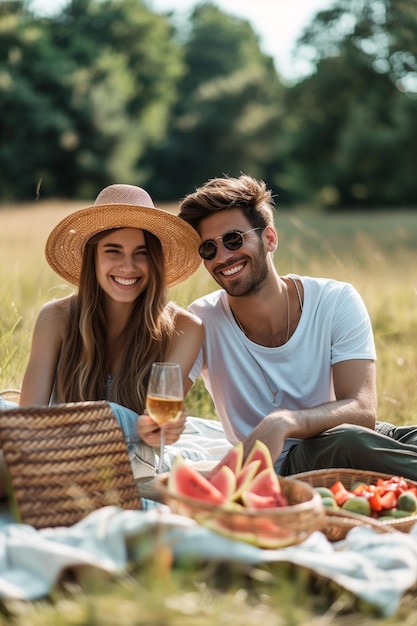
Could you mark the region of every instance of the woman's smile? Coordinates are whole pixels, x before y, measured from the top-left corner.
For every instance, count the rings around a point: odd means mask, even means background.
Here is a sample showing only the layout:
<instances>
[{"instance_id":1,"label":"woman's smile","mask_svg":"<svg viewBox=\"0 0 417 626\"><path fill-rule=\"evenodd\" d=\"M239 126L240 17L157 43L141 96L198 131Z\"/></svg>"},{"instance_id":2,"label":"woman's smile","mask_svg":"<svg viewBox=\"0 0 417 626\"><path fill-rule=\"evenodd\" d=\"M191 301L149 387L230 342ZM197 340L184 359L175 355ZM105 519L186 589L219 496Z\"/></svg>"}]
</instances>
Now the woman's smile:
<instances>
[{"instance_id":1,"label":"woman's smile","mask_svg":"<svg viewBox=\"0 0 417 626\"><path fill-rule=\"evenodd\" d=\"M140 278L128 278L117 276L112 276L112 279L118 284L122 286L129 287L133 286L134 285L139 282Z\"/></svg>"}]
</instances>

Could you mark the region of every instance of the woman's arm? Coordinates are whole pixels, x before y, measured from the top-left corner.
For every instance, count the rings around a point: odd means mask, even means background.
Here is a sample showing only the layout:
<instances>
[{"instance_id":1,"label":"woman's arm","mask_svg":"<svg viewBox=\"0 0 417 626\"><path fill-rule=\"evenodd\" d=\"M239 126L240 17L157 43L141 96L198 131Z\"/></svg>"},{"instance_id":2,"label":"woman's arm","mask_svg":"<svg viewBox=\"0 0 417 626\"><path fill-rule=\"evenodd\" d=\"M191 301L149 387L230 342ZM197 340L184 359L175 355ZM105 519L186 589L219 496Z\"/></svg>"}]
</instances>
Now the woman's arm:
<instances>
[{"instance_id":1,"label":"woman's arm","mask_svg":"<svg viewBox=\"0 0 417 626\"><path fill-rule=\"evenodd\" d=\"M69 299L63 299L49 302L43 306L36 321L32 338L31 351L23 379L20 400L20 405L45 405L49 404L56 372L57 365L62 344L68 316L69 306Z\"/></svg>"}]
</instances>

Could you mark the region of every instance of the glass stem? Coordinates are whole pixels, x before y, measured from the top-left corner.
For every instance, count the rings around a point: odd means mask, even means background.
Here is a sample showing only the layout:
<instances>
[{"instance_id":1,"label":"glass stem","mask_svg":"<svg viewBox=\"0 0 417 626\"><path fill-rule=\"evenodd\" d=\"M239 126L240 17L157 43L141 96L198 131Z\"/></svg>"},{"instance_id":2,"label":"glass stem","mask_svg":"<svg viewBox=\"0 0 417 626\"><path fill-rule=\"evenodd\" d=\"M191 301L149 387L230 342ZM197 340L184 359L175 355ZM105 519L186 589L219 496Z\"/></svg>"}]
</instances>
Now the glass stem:
<instances>
[{"instance_id":1,"label":"glass stem","mask_svg":"<svg viewBox=\"0 0 417 626\"><path fill-rule=\"evenodd\" d=\"M160 429L161 432L160 437L160 450L159 463L157 472L158 474L163 473L164 454L165 442L165 425L162 425Z\"/></svg>"}]
</instances>

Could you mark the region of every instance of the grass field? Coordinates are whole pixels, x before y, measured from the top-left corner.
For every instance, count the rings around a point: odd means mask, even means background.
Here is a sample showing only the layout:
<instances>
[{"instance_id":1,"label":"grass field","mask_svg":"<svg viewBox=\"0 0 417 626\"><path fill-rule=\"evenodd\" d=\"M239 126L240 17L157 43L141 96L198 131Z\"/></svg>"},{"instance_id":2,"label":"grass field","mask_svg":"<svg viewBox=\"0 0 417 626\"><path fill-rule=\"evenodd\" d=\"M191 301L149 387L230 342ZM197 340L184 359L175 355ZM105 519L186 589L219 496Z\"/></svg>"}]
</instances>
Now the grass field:
<instances>
[{"instance_id":1,"label":"grass field","mask_svg":"<svg viewBox=\"0 0 417 626\"><path fill-rule=\"evenodd\" d=\"M140 572L131 572L116 582L96 580L81 590L71 588L36 606L14 606L15 618L11 621L6 609L0 615L0 624L56 626L89 625L207 626L244 623L248 626L262 622L264 626L326 625L349 626L353 620L360 626L401 623L414 626L417 620L414 597L407 596L399 616L386 620L376 619L346 594L342 594L330 585L311 580L307 573L283 567L278 578L255 572L246 572L244 576L233 572L203 571L199 575L175 571L170 577L162 576L156 559ZM373 323L378 356L377 368L378 376L379 419L401 424L417 422L417 354L415 337L417 333L417 280L416 269L417 213L398 211L389 213L325 215L279 212L275 221L279 231L280 244L275 257L279 274L294 273L333 277L353 283L363 296ZM45 261L43 251L48 232L66 214L91 203L51 201L25 206L4 206L0 208L1 247L0 252L0 389L20 386L28 354L32 329L39 308L47 300L68 294L72 289L55 275ZM195 298L216 287L202 267L196 275L172 291L173 299L185 306ZM187 400L189 412L196 415L213 416L213 406L202 385L198 383Z\"/></svg>"}]
</instances>

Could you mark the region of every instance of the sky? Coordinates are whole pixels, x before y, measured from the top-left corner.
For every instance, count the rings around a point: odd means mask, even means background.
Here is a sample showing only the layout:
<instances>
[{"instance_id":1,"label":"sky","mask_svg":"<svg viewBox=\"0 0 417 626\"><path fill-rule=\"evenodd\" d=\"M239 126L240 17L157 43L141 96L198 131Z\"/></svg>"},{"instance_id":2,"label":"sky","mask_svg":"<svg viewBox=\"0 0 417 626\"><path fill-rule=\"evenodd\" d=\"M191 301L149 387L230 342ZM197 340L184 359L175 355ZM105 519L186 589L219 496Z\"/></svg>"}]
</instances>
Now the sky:
<instances>
[{"instance_id":1,"label":"sky","mask_svg":"<svg viewBox=\"0 0 417 626\"><path fill-rule=\"evenodd\" d=\"M333 4L333 0L212 0L222 11L248 20L259 37L262 51L274 58L276 69L284 80L292 81L308 72L308 67L301 63L295 64L291 57L292 51L297 38L318 11L328 8ZM199 0L148 0L150 7L159 12L173 11L180 18L186 17L187 13L197 4ZM53 12L65 5L67 0L32 0L33 7L44 12Z\"/></svg>"}]
</instances>

